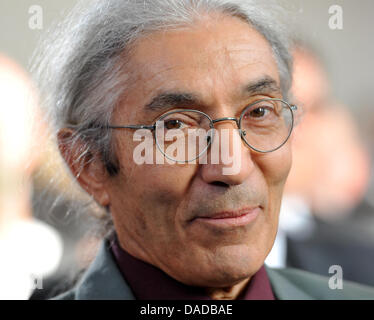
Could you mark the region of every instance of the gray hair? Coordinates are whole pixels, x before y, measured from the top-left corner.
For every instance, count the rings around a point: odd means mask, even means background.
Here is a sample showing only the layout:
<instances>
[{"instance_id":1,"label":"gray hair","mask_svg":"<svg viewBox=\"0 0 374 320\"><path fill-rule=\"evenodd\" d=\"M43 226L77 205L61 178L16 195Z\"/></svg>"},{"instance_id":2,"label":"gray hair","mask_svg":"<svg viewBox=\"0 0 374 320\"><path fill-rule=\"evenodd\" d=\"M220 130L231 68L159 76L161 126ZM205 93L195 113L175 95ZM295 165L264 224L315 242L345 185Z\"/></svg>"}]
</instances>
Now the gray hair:
<instances>
[{"instance_id":1,"label":"gray hair","mask_svg":"<svg viewBox=\"0 0 374 320\"><path fill-rule=\"evenodd\" d=\"M106 127L111 121L112 112L120 99L128 90L126 67L132 44L145 35L157 31L187 27L207 14L216 13L237 17L246 21L266 38L272 48L278 66L283 96L287 97L291 82L292 59L289 53L289 39L281 18L283 9L273 1L239 0L94 0L89 3L85 1L78 4L63 22L56 26L36 52L34 66L32 71L36 76L42 96L42 105L48 113L49 121L57 132L60 128L73 127L76 133L72 138L71 144L78 140L86 142L81 151L82 157L89 153L100 154L110 175L115 175L118 169L113 154L110 130L97 130L98 127ZM103 214L109 219L110 214Z\"/></svg>"}]
</instances>

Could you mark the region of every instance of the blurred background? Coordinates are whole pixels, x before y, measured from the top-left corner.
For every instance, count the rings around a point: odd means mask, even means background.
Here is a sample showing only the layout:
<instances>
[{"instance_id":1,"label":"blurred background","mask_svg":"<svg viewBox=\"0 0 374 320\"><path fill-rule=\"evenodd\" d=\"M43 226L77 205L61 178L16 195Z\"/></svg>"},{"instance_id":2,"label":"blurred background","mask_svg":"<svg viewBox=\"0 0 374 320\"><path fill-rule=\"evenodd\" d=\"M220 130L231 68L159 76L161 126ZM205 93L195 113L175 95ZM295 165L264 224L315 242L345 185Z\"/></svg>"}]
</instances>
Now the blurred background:
<instances>
[{"instance_id":1,"label":"blurred background","mask_svg":"<svg viewBox=\"0 0 374 320\"><path fill-rule=\"evenodd\" d=\"M266 261L270 267L295 267L329 276L329 267L336 264L342 267L344 279L374 286L372 267L374 263L374 82L374 53L373 28L374 0L351 1L347 0L290 0L282 2L290 12L289 19L294 35L295 44L293 51L295 61L294 84L292 89L293 99L301 108L293 138L294 164L286 187L281 211L279 232L273 249ZM29 63L40 36L54 23L58 22L77 0L54 1L48 0L0 0L0 299L42 299L50 297L67 288L74 282L74 275L88 265L95 253L98 238L89 232L91 226L85 219L68 211L69 195L62 195L66 201L54 202L64 189L61 185L49 183L56 176L64 176L57 153L48 140L48 124L44 122L38 103L38 94L29 74Z\"/></svg>"}]
</instances>

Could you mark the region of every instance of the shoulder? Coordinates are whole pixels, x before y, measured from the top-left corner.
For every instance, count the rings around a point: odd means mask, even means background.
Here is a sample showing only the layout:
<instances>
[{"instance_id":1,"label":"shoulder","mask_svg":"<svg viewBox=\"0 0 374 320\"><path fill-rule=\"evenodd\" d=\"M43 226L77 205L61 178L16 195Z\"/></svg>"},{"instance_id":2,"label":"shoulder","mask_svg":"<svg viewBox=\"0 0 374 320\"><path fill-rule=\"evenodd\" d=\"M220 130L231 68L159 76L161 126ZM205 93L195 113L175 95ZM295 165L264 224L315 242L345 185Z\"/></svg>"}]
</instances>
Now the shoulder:
<instances>
[{"instance_id":1,"label":"shoulder","mask_svg":"<svg viewBox=\"0 0 374 320\"><path fill-rule=\"evenodd\" d=\"M53 300L122 300L131 300L135 298L130 288L121 274L110 251L110 242L104 239L100 246L96 257L89 267L82 276L75 287L68 291L60 295L56 296Z\"/></svg>"},{"instance_id":2,"label":"shoulder","mask_svg":"<svg viewBox=\"0 0 374 320\"><path fill-rule=\"evenodd\" d=\"M341 288L330 288L332 282L334 282L334 278L326 277L298 269L291 268L277 269L267 268L266 269L271 283L277 297L281 299L318 299L322 300L335 299L374 299L374 288L349 281L343 278Z\"/></svg>"}]
</instances>

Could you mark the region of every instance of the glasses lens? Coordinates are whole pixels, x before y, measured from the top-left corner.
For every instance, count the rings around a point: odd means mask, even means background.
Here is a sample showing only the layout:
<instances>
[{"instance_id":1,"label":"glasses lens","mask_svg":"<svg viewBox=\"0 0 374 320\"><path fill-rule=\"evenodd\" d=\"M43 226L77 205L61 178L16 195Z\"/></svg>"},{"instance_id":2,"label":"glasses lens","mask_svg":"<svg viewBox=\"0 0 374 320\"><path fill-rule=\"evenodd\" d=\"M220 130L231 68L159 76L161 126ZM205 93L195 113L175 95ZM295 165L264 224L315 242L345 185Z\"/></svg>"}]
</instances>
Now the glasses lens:
<instances>
[{"instance_id":1,"label":"glasses lens","mask_svg":"<svg viewBox=\"0 0 374 320\"><path fill-rule=\"evenodd\" d=\"M247 107L243 112L240 119L241 128L244 132L244 138L247 144L254 149L261 152L268 152L276 150L286 142L291 132L293 124L293 117L292 110L286 102L278 100L261 100Z\"/></svg>"},{"instance_id":2,"label":"glasses lens","mask_svg":"<svg viewBox=\"0 0 374 320\"><path fill-rule=\"evenodd\" d=\"M159 149L168 159L179 162L188 162L193 161L202 155L206 150L211 142L209 138L210 132L210 118L198 111L186 111L180 110L176 111L170 112L160 117L160 118L156 123L156 142Z\"/></svg>"}]
</instances>

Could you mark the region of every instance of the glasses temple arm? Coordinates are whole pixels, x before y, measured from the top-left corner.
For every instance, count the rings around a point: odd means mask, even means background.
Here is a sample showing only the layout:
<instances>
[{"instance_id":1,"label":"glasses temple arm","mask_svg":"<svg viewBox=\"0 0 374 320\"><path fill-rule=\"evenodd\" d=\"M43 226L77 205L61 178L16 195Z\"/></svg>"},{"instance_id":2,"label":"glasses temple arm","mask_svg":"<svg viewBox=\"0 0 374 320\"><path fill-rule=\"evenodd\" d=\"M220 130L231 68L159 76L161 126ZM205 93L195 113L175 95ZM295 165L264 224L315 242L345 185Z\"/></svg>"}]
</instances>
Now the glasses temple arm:
<instances>
[{"instance_id":1,"label":"glasses temple arm","mask_svg":"<svg viewBox=\"0 0 374 320\"><path fill-rule=\"evenodd\" d=\"M111 129L122 129L126 128L131 129L146 129L153 130L155 129L155 125L135 125L119 126L113 126L111 125L107 127Z\"/></svg>"}]
</instances>

